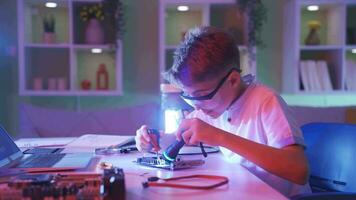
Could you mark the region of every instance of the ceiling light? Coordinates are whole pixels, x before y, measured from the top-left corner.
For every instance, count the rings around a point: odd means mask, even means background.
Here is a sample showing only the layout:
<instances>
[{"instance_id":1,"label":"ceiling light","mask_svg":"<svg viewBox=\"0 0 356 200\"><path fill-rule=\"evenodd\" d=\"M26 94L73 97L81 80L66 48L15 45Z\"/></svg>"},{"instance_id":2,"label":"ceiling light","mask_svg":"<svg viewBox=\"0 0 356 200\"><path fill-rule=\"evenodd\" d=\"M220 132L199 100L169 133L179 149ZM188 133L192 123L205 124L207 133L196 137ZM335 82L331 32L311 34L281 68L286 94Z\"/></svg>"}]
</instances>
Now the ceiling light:
<instances>
[{"instance_id":1,"label":"ceiling light","mask_svg":"<svg viewBox=\"0 0 356 200\"><path fill-rule=\"evenodd\" d=\"M187 6L178 6L177 9L179 11L184 12L189 10L189 7Z\"/></svg>"},{"instance_id":2,"label":"ceiling light","mask_svg":"<svg viewBox=\"0 0 356 200\"><path fill-rule=\"evenodd\" d=\"M307 10L310 11L318 11L319 10L319 6L317 5L311 5L307 7Z\"/></svg>"},{"instance_id":3,"label":"ceiling light","mask_svg":"<svg viewBox=\"0 0 356 200\"><path fill-rule=\"evenodd\" d=\"M92 47L91 52L97 54L102 53L102 49L98 48L93 48Z\"/></svg>"},{"instance_id":4,"label":"ceiling light","mask_svg":"<svg viewBox=\"0 0 356 200\"><path fill-rule=\"evenodd\" d=\"M57 7L57 3L53 2L46 2L45 6L49 8L56 8Z\"/></svg>"}]
</instances>

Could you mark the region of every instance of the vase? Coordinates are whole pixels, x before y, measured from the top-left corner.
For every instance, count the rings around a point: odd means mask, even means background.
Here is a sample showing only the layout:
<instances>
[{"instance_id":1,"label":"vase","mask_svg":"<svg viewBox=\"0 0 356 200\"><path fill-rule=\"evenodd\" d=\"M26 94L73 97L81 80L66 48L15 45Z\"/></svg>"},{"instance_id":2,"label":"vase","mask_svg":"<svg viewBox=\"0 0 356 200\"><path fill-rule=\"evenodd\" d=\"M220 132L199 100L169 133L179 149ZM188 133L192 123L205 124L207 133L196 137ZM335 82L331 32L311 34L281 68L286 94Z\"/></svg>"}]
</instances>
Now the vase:
<instances>
[{"instance_id":1,"label":"vase","mask_svg":"<svg viewBox=\"0 0 356 200\"><path fill-rule=\"evenodd\" d=\"M51 44L55 43L56 39L55 34L54 32L44 32L42 36L42 42L46 44Z\"/></svg>"},{"instance_id":2,"label":"vase","mask_svg":"<svg viewBox=\"0 0 356 200\"><path fill-rule=\"evenodd\" d=\"M86 44L103 44L104 42L104 33L101 26L100 22L97 19L93 18L94 19L90 19L86 27L85 32L85 40Z\"/></svg>"},{"instance_id":3,"label":"vase","mask_svg":"<svg viewBox=\"0 0 356 200\"><path fill-rule=\"evenodd\" d=\"M320 43L320 39L319 35L318 30L317 28L311 28L308 35L305 40L305 44L308 45L319 45Z\"/></svg>"}]
</instances>

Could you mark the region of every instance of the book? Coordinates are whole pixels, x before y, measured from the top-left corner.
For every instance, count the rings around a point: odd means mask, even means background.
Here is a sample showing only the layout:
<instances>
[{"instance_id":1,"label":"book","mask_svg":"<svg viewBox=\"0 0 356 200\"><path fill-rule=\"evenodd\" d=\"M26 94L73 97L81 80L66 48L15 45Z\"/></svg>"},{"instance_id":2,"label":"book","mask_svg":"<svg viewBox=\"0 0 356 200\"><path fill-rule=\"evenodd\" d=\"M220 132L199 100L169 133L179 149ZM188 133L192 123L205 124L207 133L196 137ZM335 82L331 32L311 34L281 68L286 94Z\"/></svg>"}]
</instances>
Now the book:
<instances>
[{"instance_id":1,"label":"book","mask_svg":"<svg viewBox=\"0 0 356 200\"><path fill-rule=\"evenodd\" d=\"M299 64L300 77L305 91L309 91L311 90L310 85L310 83L309 78L307 72L308 74L306 67L306 62L301 60Z\"/></svg>"},{"instance_id":2,"label":"book","mask_svg":"<svg viewBox=\"0 0 356 200\"><path fill-rule=\"evenodd\" d=\"M348 90L356 90L356 81L355 77L356 73L356 63L352 60L347 60L346 63L345 81L347 91Z\"/></svg>"},{"instance_id":3,"label":"book","mask_svg":"<svg viewBox=\"0 0 356 200\"><path fill-rule=\"evenodd\" d=\"M309 78L311 91L321 91L321 85L319 75L316 66L316 62L313 60L307 60L306 63L307 73Z\"/></svg>"},{"instance_id":4,"label":"book","mask_svg":"<svg viewBox=\"0 0 356 200\"><path fill-rule=\"evenodd\" d=\"M316 61L316 65L318 73L319 80L322 92L323 91L330 91L332 90L332 86L330 76L328 69L328 67L326 61L320 60L321 61Z\"/></svg>"},{"instance_id":5,"label":"book","mask_svg":"<svg viewBox=\"0 0 356 200\"><path fill-rule=\"evenodd\" d=\"M332 86L330 74L328 68L327 62L322 60L300 60L299 64L300 70L300 78L304 87L305 92L306 91L330 91L333 89Z\"/></svg>"}]
</instances>

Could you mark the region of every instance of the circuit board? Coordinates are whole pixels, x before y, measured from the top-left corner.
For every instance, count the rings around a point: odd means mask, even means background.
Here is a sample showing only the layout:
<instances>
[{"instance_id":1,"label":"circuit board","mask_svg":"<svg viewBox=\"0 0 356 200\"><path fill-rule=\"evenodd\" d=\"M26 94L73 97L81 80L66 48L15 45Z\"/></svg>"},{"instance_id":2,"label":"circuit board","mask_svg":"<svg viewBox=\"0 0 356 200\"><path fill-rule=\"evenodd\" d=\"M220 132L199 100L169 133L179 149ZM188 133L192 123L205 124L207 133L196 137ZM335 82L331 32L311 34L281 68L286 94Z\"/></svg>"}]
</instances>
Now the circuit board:
<instances>
[{"instance_id":1,"label":"circuit board","mask_svg":"<svg viewBox=\"0 0 356 200\"><path fill-rule=\"evenodd\" d=\"M174 170L185 169L203 165L205 163L204 160L199 159L193 160L182 160L181 157L178 156L173 162L163 159L162 156L155 156L153 157L141 157L137 158L136 162L141 165L157 168L167 169L170 170Z\"/></svg>"},{"instance_id":2,"label":"circuit board","mask_svg":"<svg viewBox=\"0 0 356 200\"><path fill-rule=\"evenodd\" d=\"M125 199L125 191L124 174L122 169L116 168L111 169L105 169L103 174L85 174L87 175L79 174L66 175L54 174L24 174L13 177L1 185L0 194L0 200L36 200L67 199L80 199L91 200L114 199Z\"/></svg>"}]
</instances>

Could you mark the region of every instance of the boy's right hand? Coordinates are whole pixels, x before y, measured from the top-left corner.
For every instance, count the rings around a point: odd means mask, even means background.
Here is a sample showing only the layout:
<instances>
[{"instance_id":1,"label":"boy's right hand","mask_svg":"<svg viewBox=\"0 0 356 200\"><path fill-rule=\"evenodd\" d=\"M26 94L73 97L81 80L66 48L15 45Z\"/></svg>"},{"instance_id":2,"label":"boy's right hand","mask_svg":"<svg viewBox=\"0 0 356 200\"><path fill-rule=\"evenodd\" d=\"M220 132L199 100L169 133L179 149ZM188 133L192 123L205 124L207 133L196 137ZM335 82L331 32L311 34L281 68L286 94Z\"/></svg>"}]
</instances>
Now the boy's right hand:
<instances>
[{"instance_id":1,"label":"boy's right hand","mask_svg":"<svg viewBox=\"0 0 356 200\"><path fill-rule=\"evenodd\" d=\"M159 144L158 144L159 140L157 139L158 141L150 141L153 139L157 137L150 137L149 133L148 132L149 128L145 125L144 124L141 128L136 131L136 133L135 140L137 149L141 152L147 152L152 150L154 143L157 147L156 146L155 151L159 151ZM160 136L164 133L160 132L159 134Z\"/></svg>"}]
</instances>

